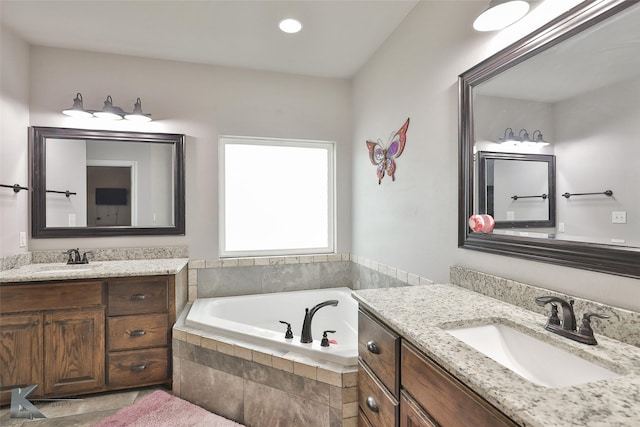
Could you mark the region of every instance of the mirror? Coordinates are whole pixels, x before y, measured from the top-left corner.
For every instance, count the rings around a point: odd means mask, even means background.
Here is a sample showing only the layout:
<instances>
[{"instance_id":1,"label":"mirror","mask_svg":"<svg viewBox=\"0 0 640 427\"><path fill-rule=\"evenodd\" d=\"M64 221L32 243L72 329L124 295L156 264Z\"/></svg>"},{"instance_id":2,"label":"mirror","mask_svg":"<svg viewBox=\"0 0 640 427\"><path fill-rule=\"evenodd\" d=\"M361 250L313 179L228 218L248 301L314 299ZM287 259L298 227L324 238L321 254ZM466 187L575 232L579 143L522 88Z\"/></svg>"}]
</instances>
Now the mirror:
<instances>
[{"instance_id":1,"label":"mirror","mask_svg":"<svg viewBox=\"0 0 640 427\"><path fill-rule=\"evenodd\" d=\"M608 0L599 2L584 2L541 28L470 69L459 76L460 191L459 196L459 247L636 278L640 278L640 194L636 191L640 178L640 144L635 143L640 106L638 95L640 91L640 3L620 0ZM547 229L524 227L519 223L502 224L490 233L473 233L466 222L470 216L487 208L487 177L481 182L481 167L486 175L487 164L482 164L480 152L493 152L512 157L536 155L555 156L555 224L550 223Z\"/></svg>"},{"instance_id":2,"label":"mirror","mask_svg":"<svg viewBox=\"0 0 640 427\"><path fill-rule=\"evenodd\" d=\"M555 227L555 159L553 155L488 152L480 151L478 155L478 213L491 215L495 221L495 228L534 228Z\"/></svg>"},{"instance_id":3,"label":"mirror","mask_svg":"<svg viewBox=\"0 0 640 427\"><path fill-rule=\"evenodd\" d=\"M31 127L30 132L31 178L33 190L32 201L32 238L119 236L126 235L162 235L185 234L184 162L184 135L38 127Z\"/></svg>"}]
</instances>

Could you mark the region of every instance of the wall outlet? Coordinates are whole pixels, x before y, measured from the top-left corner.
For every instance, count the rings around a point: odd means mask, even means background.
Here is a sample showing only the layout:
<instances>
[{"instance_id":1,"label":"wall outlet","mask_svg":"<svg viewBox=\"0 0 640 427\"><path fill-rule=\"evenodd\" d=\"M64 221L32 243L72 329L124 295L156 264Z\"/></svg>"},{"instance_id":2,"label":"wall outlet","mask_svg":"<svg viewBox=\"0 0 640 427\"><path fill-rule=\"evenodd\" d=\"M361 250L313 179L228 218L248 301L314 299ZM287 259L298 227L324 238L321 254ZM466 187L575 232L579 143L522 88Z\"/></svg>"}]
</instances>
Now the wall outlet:
<instances>
[{"instance_id":1,"label":"wall outlet","mask_svg":"<svg viewBox=\"0 0 640 427\"><path fill-rule=\"evenodd\" d=\"M612 211L612 223L617 224L626 224L627 222L626 215L626 211Z\"/></svg>"},{"instance_id":2,"label":"wall outlet","mask_svg":"<svg viewBox=\"0 0 640 427\"><path fill-rule=\"evenodd\" d=\"M564 233L565 231L565 224L563 222L559 222L561 223L558 223L558 232L560 233Z\"/></svg>"},{"instance_id":3,"label":"wall outlet","mask_svg":"<svg viewBox=\"0 0 640 427\"><path fill-rule=\"evenodd\" d=\"M516 220L515 219L515 212L513 211L507 211L506 214L506 219L512 221Z\"/></svg>"},{"instance_id":4,"label":"wall outlet","mask_svg":"<svg viewBox=\"0 0 640 427\"><path fill-rule=\"evenodd\" d=\"M19 247L26 247L27 243L27 237L26 232L22 231L23 232L19 232Z\"/></svg>"},{"instance_id":5,"label":"wall outlet","mask_svg":"<svg viewBox=\"0 0 640 427\"><path fill-rule=\"evenodd\" d=\"M70 213L72 214L68 214L68 226L71 227L75 227L76 225L76 214Z\"/></svg>"}]
</instances>

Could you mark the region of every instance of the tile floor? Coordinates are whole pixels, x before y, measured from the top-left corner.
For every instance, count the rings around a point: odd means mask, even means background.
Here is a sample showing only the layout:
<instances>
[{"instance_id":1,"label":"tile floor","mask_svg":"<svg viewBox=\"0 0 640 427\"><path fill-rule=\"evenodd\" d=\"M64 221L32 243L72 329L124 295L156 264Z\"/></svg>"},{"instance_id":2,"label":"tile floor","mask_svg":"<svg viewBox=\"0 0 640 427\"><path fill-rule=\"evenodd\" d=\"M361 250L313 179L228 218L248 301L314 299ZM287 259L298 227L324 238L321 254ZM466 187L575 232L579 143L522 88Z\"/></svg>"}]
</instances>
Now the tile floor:
<instances>
[{"instance_id":1,"label":"tile floor","mask_svg":"<svg viewBox=\"0 0 640 427\"><path fill-rule=\"evenodd\" d=\"M84 396L77 400L50 402L31 401L47 418L43 419L10 418L10 405L0 407L0 426L15 427L88 427L103 419L108 417L121 409L134 403L141 398L157 390L165 390L161 387L150 387L138 389Z\"/></svg>"}]
</instances>

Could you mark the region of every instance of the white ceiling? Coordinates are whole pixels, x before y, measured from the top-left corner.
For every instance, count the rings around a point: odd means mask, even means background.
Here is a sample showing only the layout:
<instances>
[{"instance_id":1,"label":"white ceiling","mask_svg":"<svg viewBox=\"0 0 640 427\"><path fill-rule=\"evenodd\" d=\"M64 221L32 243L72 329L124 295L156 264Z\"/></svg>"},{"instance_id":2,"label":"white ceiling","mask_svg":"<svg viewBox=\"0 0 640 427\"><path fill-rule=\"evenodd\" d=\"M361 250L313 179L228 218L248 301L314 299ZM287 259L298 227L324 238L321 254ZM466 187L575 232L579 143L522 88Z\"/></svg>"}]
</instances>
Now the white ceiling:
<instances>
[{"instance_id":1,"label":"white ceiling","mask_svg":"<svg viewBox=\"0 0 640 427\"><path fill-rule=\"evenodd\" d=\"M303 0L289 1L209 0L189 1L165 0L0 0L0 21L32 44L55 47L257 69L325 77L347 78L353 76L401 22L419 0ZM302 21L304 30L294 35L282 33L277 26L280 20L291 16Z\"/></svg>"}]
</instances>

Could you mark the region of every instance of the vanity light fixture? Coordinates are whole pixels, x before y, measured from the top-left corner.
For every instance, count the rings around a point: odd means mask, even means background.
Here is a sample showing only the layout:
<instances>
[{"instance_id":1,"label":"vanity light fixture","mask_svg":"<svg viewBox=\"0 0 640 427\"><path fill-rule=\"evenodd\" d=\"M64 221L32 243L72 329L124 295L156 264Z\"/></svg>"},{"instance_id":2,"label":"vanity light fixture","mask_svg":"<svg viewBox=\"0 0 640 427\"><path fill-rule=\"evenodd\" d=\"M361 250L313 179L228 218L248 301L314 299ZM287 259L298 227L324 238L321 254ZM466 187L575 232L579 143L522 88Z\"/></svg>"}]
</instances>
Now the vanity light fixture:
<instances>
[{"instance_id":1,"label":"vanity light fixture","mask_svg":"<svg viewBox=\"0 0 640 427\"><path fill-rule=\"evenodd\" d=\"M500 30L516 22L526 15L530 6L527 0L491 0L488 8L477 17L473 24L473 28L477 31L483 32Z\"/></svg>"},{"instance_id":2,"label":"vanity light fixture","mask_svg":"<svg viewBox=\"0 0 640 427\"><path fill-rule=\"evenodd\" d=\"M549 145L549 142L545 141L542 134L540 130L535 130L531 137L526 129L522 128L516 136L512 129L513 128L506 128L504 134L504 136L498 139L498 142L502 144L509 145L544 146Z\"/></svg>"},{"instance_id":3,"label":"vanity light fixture","mask_svg":"<svg viewBox=\"0 0 640 427\"><path fill-rule=\"evenodd\" d=\"M280 20L279 25L280 30L286 33L293 34L299 32L302 28L302 24L299 20L291 18Z\"/></svg>"},{"instance_id":4,"label":"vanity light fixture","mask_svg":"<svg viewBox=\"0 0 640 427\"><path fill-rule=\"evenodd\" d=\"M134 109L132 113L126 113L124 117L125 119L129 120L145 122L151 121L151 116L143 113L141 105L141 99L138 97L134 106Z\"/></svg>"},{"instance_id":5,"label":"vanity light fixture","mask_svg":"<svg viewBox=\"0 0 640 427\"><path fill-rule=\"evenodd\" d=\"M73 117L80 117L87 118L93 116L91 112L85 110L83 106L83 99L81 93L77 93L76 97L74 98L73 105L71 108L63 110L63 114Z\"/></svg>"},{"instance_id":6,"label":"vanity light fixture","mask_svg":"<svg viewBox=\"0 0 640 427\"><path fill-rule=\"evenodd\" d=\"M522 138L520 136L516 136L513 131L512 128L509 128L505 129L504 137L503 138L499 138L499 143L503 144L518 145L522 142Z\"/></svg>"},{"instance_id":7,"label":"vanity light fixture","mask_svg":"<svg viewBox=\"0 0 640 427\"><path fill-rule=\"evenodd\" d=\"M535 144L543 146L549 145L549 142L545 141L542 134L540 130L535 130L532 135L533 141L531 141Z\"/></svg>"},{"instance_id":8,"label":"vanity light fixture","mask_svg":"<svg viewBox=\"0 0 640 427\"><path fill-rule=\"evenodd\" d=\"M77 93L73 106L71 108L63 110L63 114L74 117L84 117L82 118L94 117L109 120L120 120L124 119L128 120L146 122L151 121L151 115L143 113L141 105L141 99L137 98L133 111L132 113L125 112L122 108L113 105L112 97L108 95L104 103L102 110L94 110L84 109L82 96L81 93Z\"/></svg>"}]
</instances>

